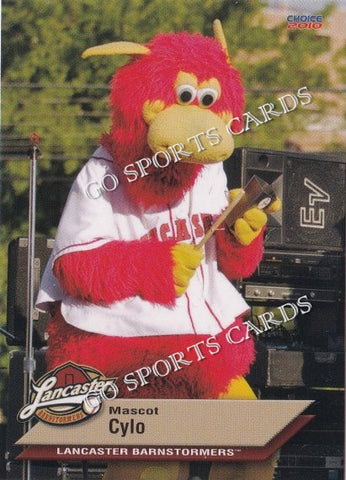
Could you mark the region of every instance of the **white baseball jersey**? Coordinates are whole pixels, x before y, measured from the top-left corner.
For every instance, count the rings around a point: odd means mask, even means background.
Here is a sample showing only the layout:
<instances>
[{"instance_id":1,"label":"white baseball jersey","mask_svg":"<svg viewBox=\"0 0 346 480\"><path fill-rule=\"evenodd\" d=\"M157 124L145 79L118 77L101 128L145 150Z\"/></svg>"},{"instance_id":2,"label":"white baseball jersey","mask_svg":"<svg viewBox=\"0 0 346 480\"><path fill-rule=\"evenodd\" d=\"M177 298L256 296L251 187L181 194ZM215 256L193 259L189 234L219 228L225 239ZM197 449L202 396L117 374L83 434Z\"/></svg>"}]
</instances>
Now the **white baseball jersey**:
<instances>
[{"instance_id":1,"label":"white baseball jersey","mask_svg":"<svg viewBox=\"0 0 346 480\"><path fill-rule=\"evenodd\" d=\"M206 165L198 177L192 189L184 195L183 199L167 210L153 208L147 211L127 201L122 184L115 187L114 177L117 172L111 157L101 146L83 167L73 184L58 228L53 252L44 274L37 301L37 307L45 312L48 302L61 301L62 314L67 322L83 330L108 335L130 337L139 336L189 334L207 334L214 335L222 331L234 322L235 318L248 309L246 302L217 266L215 238L211 239L205 246L205 256L191 280L185 294L177 298L174 307L167 307L149 302L139 296L135 296L103 306L75 299L64 293L52 272L52 267L56 259L67 253L94 249L108 242L116 240L126 241L137 240L153 234L160 240L172 238L190 243L197 243L204 236L203 215L209 214L216 218L228 204L228 193L222 163ZM103 183L106 189L98 188Z\"/></svg>"}]
</instances>

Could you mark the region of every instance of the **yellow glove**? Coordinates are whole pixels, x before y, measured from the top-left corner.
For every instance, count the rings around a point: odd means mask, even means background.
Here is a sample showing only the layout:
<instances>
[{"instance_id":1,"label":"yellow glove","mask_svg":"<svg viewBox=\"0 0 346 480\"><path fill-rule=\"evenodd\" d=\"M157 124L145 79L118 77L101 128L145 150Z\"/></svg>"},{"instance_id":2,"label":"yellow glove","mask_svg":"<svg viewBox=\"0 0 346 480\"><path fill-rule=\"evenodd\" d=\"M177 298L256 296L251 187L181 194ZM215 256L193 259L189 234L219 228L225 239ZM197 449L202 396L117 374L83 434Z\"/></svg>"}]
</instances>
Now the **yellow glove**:
<instances>
[{"instance_id":1,"label":"yellow glove","mask_svg":"<svg viewBox=\"0 0 346 480\"><path fill-rule=\"evenodd\" d=\"M195 246L190 244L181 243L176 245L172 248L172 253L174 262L173 275L176 295L181 296L186 290L191 278L200 264L201 261L204 256L202 249L195 249Z\"/></svg>"},{"instance_id":2,"label":"yellow glove","mask_svg":"<svg viewBox=\"0 0 346 480\"><path fill-rule=\"evenodd\" d=\"M232 232L239 243L245 246L249 245L260 233L263 227L267 222L267 213L273 213L281 209L281 200L277 197L269 206L269 207L263 210L255 206L246 211L241 218L237 219L234 224ZM231 202L243 189L231 189L229 196Z\"/></svg>"}]
</instances>

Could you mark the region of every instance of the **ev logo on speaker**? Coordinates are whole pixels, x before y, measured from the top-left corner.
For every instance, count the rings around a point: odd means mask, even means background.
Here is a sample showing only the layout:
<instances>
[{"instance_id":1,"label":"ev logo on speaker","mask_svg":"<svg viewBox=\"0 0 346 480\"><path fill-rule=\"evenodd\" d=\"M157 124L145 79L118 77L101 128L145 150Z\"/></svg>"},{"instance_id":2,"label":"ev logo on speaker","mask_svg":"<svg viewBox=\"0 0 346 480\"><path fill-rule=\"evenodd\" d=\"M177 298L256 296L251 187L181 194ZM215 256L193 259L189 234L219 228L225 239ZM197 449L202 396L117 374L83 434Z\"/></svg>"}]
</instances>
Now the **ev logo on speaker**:
<instances>
[{"instance_id":1,"label":"ev logo on speaker","mask_svg":"<svg viewBox=\"0 0 346 480\"><path fill-rule=\"evenodd\" d=\"M307 187L310 191L308 198L308 207L300 207L300 226L304 228L314 228L325 229L325 209L319 207L318 202L324 203L323 202L330 203L330 195L326 192L320 187L311 181L309 178L305 177L303 182L305 187Z\"/></svg>"}]
</instances>

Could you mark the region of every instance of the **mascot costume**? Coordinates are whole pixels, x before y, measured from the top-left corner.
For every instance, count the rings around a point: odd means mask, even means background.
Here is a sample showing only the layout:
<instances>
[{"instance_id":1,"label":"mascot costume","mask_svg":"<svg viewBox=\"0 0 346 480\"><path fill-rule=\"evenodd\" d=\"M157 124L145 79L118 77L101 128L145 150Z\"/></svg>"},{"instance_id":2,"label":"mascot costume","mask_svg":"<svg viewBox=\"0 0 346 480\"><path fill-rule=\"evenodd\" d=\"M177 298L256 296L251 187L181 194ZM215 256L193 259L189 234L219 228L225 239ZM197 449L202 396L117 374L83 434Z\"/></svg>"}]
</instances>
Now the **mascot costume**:
<instances>
[{"instance_id":1,"label":"mascot costume","mask_svg":"<svg viewBox=\"0 0 346 480\"><path fill-rule=\"evenodd\" d=\"M84 58L94 55L131 55L131 61L117 71L111 83L110 103L112 123L109 131L102 136L99 147L78 175L72 187L60 223L50 264L45 272L38 300L39 307L50 312L47 364L49 370L68 361L96 368L106 376L118 378L119 397L209 399L217 398L254 399L254 394L244 379L254 358L254 345L242 322L242 317L249 307L230 281L251 275L261 259L266 213L255 207L249 209L230 231L222 224L202 250L195 248L212 223L228 205L235 192L228 192L222 162L230 156L234 148L233 137L225 128L230 119L242 118L244 99L240 76L230 63L221 24L217 19L214 23L214 38L185 33L157 35L146 45L128 42L116 42L87 49L83 54ZM183 480L200 477L187 462L125 461L109 464L105 477L113 480ZM260 464L212 463L209 474L203 477L213 480L250 479L272 479L274 467L271 460ZM226 339L226 332L232 332L233 342ZM270 208L278 209L279 199Z\"/></svg>"}]
</instances>

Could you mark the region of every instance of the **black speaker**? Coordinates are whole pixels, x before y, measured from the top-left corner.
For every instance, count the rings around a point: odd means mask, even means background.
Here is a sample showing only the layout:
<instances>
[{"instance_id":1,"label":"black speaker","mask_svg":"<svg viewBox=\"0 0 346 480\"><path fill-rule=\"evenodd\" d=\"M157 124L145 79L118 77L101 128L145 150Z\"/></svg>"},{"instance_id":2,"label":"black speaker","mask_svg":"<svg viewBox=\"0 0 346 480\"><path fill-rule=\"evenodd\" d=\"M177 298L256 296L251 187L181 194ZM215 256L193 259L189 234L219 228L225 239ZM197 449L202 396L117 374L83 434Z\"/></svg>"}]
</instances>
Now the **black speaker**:
<instances>
[{"instance_id":1,"label":"black speaker","mask_svg":"<svg viewBox=\"0 0 346 480\"><path fill-rule=\"evenodd\" d=\"M24 345L26 338L27 308L28 262L28 239L20 237L15 239L10 242L8 250L8 279L7 302L7 331L14 337L6 339L9 345ZM44 270L52 250L55 240L39 237L35 239L34 280L34 293L36 297ZM45 344L45 338L44 334L49 315L34 309L34 317L33 342L34 346L39 347Z\"/></svg>"},{"instance_id":2,"label":"black speaker","mask_svg":"<svg viewBox=\"0 0 346 480\"><path fill-rule=\"evenodd\" d=\"M345 358L343 352L330 352L294 350L283 350L272 348L267 348L260 351L261 358L261 362L257 362L252 366L251 371L247 378L252 387L278 387L282 388L295 387L304 387L318 389L341 390L344 384L344 364Z\"/></svg>"},{"instance_id":3,"label":"black speaker","mask_svg":"<svg viewBox=\"0 0 346 480\"><path fill-rule=\"evenodd\" d=\"M229 188L244 187L251 177L255 174L272 185L277 195L282 201L282 210L269 217L265 243L265 247L278 247L290 249L342 251L344 244L345 188L345 171L346 159L335 155L316 154L274 151L242 147L235 150L233 154L224 164Z\"/></svg>"}]
</instances>

